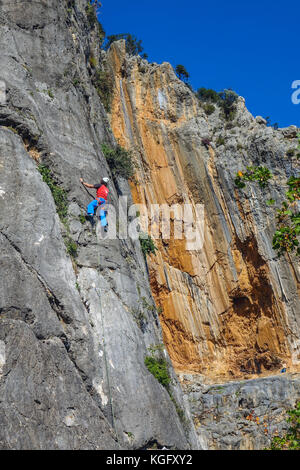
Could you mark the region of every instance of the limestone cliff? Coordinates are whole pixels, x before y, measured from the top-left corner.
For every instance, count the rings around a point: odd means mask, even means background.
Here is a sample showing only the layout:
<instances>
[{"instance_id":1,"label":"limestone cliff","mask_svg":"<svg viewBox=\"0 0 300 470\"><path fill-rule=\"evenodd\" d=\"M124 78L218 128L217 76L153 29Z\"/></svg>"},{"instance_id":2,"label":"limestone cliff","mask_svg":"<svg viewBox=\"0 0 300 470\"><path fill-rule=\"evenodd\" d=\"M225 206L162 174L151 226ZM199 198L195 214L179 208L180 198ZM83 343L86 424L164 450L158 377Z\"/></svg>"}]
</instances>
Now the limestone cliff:
<instances>
[{"instance_id":1,"label":"limestone cliff","mask_svg":"<svg viewBox=\"0 0 300 470\"><path fill-rule=\"evenodd\" d=\"M272 234L274 230L273 208L268 208L265 201L271 197L280 198L286 189L280 184L291 173L291 163L286 156L287 149L297 147L296 128L276 130L266 126L261 118L256 119L247 111L243 98L239 98L236 117L231 123L226 122L217 108L208 118L195 95L175 74L170 64L150 64L139 57L129 57L125 52L125 42L113 43L106 57L114 82L114 97L110 120L115 137L125 147L132 150L137 163L137 183L131 187L135 202L147 205L156 204L204 204L204 247L188 251L187 240L161 239L155 240L160 251L149 260L149 267L152 292L161 312L160 317L164 340L176 371L200 373L213 379L247 377L252 375L279 371L282 363L287 363L290 371L298 368L300 357L300 308L299 289L300 271L297 262L287 258L279 260L272 248ZM275 176L269 191L252 186L242 192L234 187L235 173L251 164L268 166ZM203 139L209 141L210 145L203 145Z\"/></svg>"},{"instance_id":2,"label":"limestone cliff","mask_svg":"<svg viewBox=\"0 0 300 470\"><path fill-rule=\"evenodd\" d=\"M298 376L277 376L255 381L207 385L207 381L245 379L253 374L277 373L283 361L292 372L299 363L299 266L291 259L278 260L272 249L273 214L263 201L284 194L280 182L292 171L285 152L296 144L296 128L275 131L250 115L240 97L236 119L229 127L217 110L208 118L192 91L176 77L170 64L157 65L125 54L124 42L115 43L107 53L100 51L97 25L87 13L85 0L35 2L0 0L0 93L5 83L5 101L0 94L0 270L0 449L144 449L165 447L174 449L239 448L259 448L267 444L257 429L247 425L246 415L253 406L260 417L267 413L281 431L284 410L300 398ZM113 148L117 140L133 152L138 167L134 185L117 176L110 185L110 202L117 208L119 196L127 196L130 202L166 204L204 204L204 247L191 251L186 239L157 239L158 253L145 260L138 239L100 239L83 216L92 196L79 183L80 177L94 184L101 175L113 175L101 150L103 142ZM253 186L243 192L234 189L233 174L250 163L269 165L275 176L269 196ZM154 347L162 350L171 380L168 392L147 369L144 361ZM108 116L97 91L96 74L104 65L114 85L111 112ZM177 220L173 214L171 230Z\"/></svg>"},{"instance_id":3,"label":"limestone cliff","mask_svg":"<svg viewBox=\"0 0 300 470\"><path fill-rule=\"evenodd\" d=\"M140 244L131 240L98 240L89 223L84 220L85 208L91 198L79 182L80 176L93 184L110 171L101 150L101 143L115 144L105 112L93 83L94 73L91 57L100 57L96 25L89 22L86 13L87 2L82 0L72 1L48 0L37 2L1 0L0 5L0 79L6 86L6 95L0 106L0 262L1 268L0 299L0 449L100 449L165 447L172 448L198 448L197 440L181 390L166 351L165 355L171 377L172 401L166 390L145 367L144 360L149 353L149 347L161 345L162 335L150 288ZM119 180L118 192L131 196L127 182ZM111 184L111 201L117 205L117 189ZM60 198L57 205L48 184ZM47 172L46 183L38 170Z\"/></svg>"}]
</instances>

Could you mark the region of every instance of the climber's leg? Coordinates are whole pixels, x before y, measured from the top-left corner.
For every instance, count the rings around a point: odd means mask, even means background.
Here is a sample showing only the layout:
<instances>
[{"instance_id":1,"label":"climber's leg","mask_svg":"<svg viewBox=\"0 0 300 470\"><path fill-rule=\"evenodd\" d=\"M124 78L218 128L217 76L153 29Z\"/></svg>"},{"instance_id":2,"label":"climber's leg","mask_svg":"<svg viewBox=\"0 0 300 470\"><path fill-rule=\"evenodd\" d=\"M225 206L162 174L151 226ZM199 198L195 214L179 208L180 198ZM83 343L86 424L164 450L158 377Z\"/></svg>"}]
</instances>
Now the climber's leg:
<instances>
[{"instance_id":1,"label":"climber's leg","mask_svg":"<svg viewBox=\"0 0 300 470\"><path fill-rule=\"evenodd\" d=\"M104 207L106 202L105 199L101 198L99 198L99 202L100 208L99 215L102 228L103 227L107 227L108 223L106 217L106 211L102 208Z\"/></svg>"},{"instance_id":2,"label":"climber's leg","mask_svg":"<svg viewBox=\"0 0 300 470\"><path fill-rule=\"evenodd\" d=\"M87 214L88 216L92 216L93 217L95 213L95 209L96 210L98 205L98 201L97 200L93 200L87 207Z\"/></svg>"}]
</instances>

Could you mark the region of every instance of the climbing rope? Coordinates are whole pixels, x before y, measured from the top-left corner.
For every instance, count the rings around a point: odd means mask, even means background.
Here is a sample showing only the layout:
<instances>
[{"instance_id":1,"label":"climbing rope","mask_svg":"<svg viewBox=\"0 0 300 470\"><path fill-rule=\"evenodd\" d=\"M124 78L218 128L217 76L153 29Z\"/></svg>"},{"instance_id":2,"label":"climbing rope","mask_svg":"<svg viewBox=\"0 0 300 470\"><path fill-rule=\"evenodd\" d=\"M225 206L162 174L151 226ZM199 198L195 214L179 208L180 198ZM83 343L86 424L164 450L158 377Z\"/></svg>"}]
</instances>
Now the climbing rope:
<instances>
[{"instance_id":1,"label":"climbing rope","mask_svg":"<svg viewBox=\"0 0 300 470\"><path fill-rule=\"evenodd\" d=\"M112 426L115 432L116 437L118 442L119 441L117 432L115 424L115 418L114 414L112 398L110 380L108 363L107 359L106 346L105 336L104 319L102 307L102 300L101 295L96 287L95 286L95 290L98 296L99 300L100 309L101 323L102 330L103 344L103 348L104 358L106 373L108 390L110 407L111 412ZM99 267L101 266L100 261L100 250L98 254Z\"/></svg>"}]
</instances>

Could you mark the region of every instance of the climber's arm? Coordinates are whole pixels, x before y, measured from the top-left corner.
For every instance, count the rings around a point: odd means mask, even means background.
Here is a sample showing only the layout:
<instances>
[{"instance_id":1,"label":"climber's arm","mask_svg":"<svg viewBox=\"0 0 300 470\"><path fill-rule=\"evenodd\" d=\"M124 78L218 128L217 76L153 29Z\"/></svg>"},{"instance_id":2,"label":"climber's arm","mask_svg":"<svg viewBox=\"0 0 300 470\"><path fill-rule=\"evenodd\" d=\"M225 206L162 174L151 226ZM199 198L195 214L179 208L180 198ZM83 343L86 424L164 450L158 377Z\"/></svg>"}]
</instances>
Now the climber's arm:
<instances>
[{"instance_id":1,"label":"climber's arm","mask_svg":"<svg viewBox=\"0 0 300 470\"><path fill-rule=\"evenodd\" d=\"M88 188L95 189L95 185L87 183L84 182L82 178L80 178L81 183L86 187Z\"/></svg>"}]
</instances>

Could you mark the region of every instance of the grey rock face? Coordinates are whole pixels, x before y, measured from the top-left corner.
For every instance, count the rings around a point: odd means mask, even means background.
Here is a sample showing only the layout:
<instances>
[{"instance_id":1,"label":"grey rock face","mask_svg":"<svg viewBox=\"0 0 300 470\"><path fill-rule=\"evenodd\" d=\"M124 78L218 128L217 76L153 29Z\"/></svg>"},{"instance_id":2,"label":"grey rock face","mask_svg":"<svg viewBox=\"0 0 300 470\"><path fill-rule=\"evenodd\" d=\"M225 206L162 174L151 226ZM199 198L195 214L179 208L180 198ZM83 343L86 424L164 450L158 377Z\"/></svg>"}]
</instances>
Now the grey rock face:
<instances>
[{"instance_id":1,"label":"grey rock face","mask_svg":"<svg viewBox=\"0 0 300 470\"><path fill-rule=\"evenodd\" d=\"M42 4L1 2L0 19L0 47L5 53L0 56L0 77L7 85L6 104L0 107L0 241L1 245L0 322L0 448L5 449L86 449L147 448L152 442L171 448L197 448L197 438L190 420L188 430L184 427L167 392L145 368L144 359L150 346L162 343L161 331L150 290L144 259L138 242L122 240L98 240L90 225L81 219L91 198L79 183L80 176L92 183L110 172L100 148L103 141L114 145L104 109L91 82L92 71L88 63L90 47L98 49L95 31L91 33L84 11L87 2L76 0L74 8L68 8L67 2L49 0ZM38 171L37 162L49 166L54 182L64 190L68 200L68 215L64 226L60 221L51 192ZM172 380L172 394L181 406L185 407L183 395L166 353ZM72 239L77 245L77 258L73 262L65 249ZM117 206L117 190L111 184L110 202ZM130 196L128 184L120 181L123 194Z\"/></svg>"},{"instance_id":2,"label":"grey rock face","mask_svg":"<svg viewBox=\"0 0 300 470\"><path fill-rule=\"evenodd\" d=\"M182 376L183 387L187 395L198 434L203 446L208 449L231 450L259 450L269 447L273 437L277 435L281 436L288 430L287 415L286 411L294 408L300 397L300 376L296 374L286 374L288 375L274 376L261 379L212 385L205 385L191 376Z\"/></svg>"}]
</instances>

